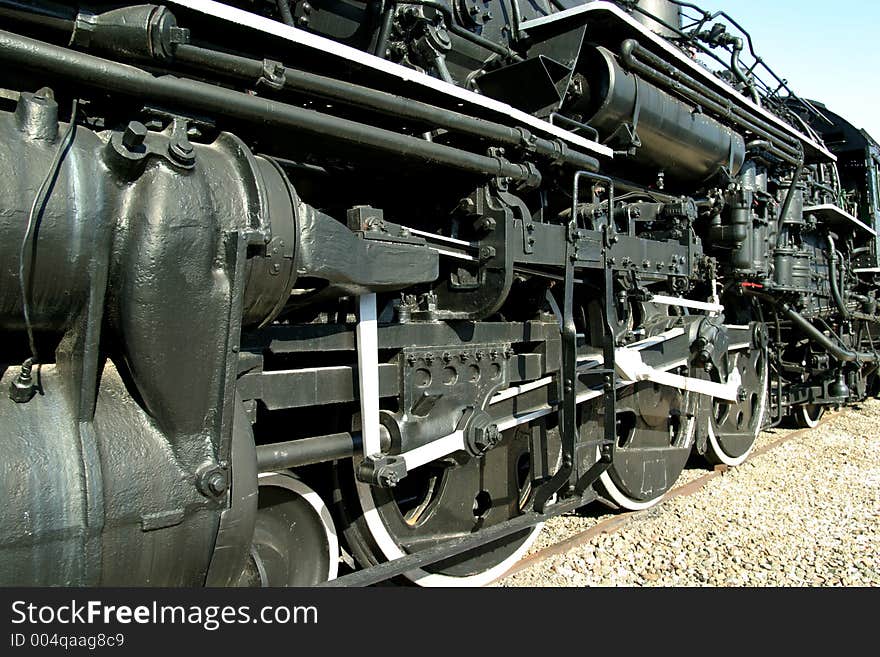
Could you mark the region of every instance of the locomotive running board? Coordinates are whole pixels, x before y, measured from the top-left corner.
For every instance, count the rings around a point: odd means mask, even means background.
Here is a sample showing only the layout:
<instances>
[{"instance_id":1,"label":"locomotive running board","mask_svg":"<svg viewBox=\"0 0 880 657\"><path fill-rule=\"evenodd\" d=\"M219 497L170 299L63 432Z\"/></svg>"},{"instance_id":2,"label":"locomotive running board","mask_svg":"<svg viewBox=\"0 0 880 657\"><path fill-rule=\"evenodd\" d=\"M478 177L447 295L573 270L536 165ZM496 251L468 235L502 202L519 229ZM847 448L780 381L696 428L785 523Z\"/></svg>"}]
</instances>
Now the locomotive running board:
<instances>
[{"instance_id":1,"label":"locomotive running board","mask_svg":"<svg viewBox=\"0 0 880 657\"><path fill-rule=\"evenodd\" d=\"M437 92L461 101L478 106L599 155L612 158L614 150L597 142L584 138L556 125L552 124L504 103L357 49L321 36L212 0L169 0L168 4L183 7L202 14L278 37L289 42L341 58Z\"/></svg>"}]
</instances>

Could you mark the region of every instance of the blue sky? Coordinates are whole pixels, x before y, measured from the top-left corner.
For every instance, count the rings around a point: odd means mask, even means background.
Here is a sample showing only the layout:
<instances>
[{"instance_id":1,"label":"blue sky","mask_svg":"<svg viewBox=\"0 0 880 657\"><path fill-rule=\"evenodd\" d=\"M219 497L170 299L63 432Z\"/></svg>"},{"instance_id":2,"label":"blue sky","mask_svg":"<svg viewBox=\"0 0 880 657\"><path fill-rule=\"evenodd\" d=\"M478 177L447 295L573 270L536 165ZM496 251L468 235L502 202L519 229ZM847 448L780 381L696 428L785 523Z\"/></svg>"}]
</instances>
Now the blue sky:
<instances>
[{"instance_id":1,"label":"blue sky","mask_svg":"<svg viewBox=\"0 0 880 657\"><path fill-rule=\"evenodd\" d=\"M692 2L708 10L725 10L751 33L758 52L780 77L787 79L792 89L802 97L818 100L860 128L867 130L876 140L880 142L880 0L696 0Z\"/></svg>"}]
</instances>

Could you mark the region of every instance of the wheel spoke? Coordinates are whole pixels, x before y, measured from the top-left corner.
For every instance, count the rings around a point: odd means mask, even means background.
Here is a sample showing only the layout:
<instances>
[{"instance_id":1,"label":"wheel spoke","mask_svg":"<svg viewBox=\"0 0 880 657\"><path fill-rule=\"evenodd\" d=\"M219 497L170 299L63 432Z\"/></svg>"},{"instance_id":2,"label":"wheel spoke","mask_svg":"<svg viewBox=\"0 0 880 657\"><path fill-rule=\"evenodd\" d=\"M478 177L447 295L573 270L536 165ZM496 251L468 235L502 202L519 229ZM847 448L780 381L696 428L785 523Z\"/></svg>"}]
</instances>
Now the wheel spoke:
<instances>
[{"instance_id":1,"label":"wheel spoke","mask_svg":"<svg viewBox=\"0 0 880 657\"><path fill-rule=\"evenodd\" d=\"M739 372L741 379L740 397L738 401L713 400L711 409L706 420L708 437L707 442L706 458L710 463L731 466L739 465L748 457L762 428L767 405L769 369L767 365L766 351L762 348L752 348L728 354L728 370L732 372L735 367Z\"/></svg>"},{"instance_id":2,"label":"wheel spoke","mask_svg":"<svg viewBox=\"0 0 880 657\"><path fill-rule=\"evenodd\" d=\"M318 494L301 481L288 474L270 473L259 476L259 500L250 561L242 577L242 584L258 586L312 586L336 577L338 571L339 553L336 531L329 512Z\"/></svg>"}]
</instances>

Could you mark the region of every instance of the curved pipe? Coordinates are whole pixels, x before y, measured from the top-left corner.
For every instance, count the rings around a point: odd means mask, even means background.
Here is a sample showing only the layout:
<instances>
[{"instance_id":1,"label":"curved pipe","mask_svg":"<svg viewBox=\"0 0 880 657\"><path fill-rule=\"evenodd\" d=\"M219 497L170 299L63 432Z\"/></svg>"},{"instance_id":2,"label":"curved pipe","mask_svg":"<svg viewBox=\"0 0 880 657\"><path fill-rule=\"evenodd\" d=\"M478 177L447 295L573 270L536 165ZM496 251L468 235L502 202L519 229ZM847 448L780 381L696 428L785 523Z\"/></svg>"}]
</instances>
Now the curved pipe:
<instances>
[{"instance_id":1,"label":"curved pipe","mask_svg":"<svg viewBox=\"0 0 880 657\"><path fill-rule=\"evenodd\" d=\"M798 161L788 190L779 215L779 225L776 243L776 248L785 248L785 238L787 234L785 227L786 218L793 202L796 189L804 168L804 156L803 149L800 147Z\"/></svg>"},{"instance_id":2,"label":"curved pipe","mask_svg":"<svg viewBox=\"0 0 880 657\"><path fill-rule=\"evenodd\" d=\"M826 336L808 320L784 303L779 303L778 307L783 315L804 331L811 339L825 347L834 357L843 362L868 363L880 363L880 354L855 351L842 347Z\"/></svg>"},{"instance_id":3,"label":"curved pipe","mask_svg":"<svg viewBox=\"0 0 880 657\"><path fill-rule=\"evenodd\" d=\"M831 296L838 310L844 319L849 319L851 315L844 302L842 295L841 283L838 282L838 255L833 237L828 233L827 240L829 248L829 253L828 262L829 268L828 277Z\"/></svg>"},{"instance_id":4,"label":"curved pipe","mask_svg":"<svg viewBox=\"0 0 880 657\"><path fill-rule=\"evenodd\" d=\"M760 97L754 84L748 77L742 69L740 60L740 56L744 46L741 38L737 37L733 39L733 49L731 57L731 68L735 75L747 88L753 101L758 107L762 107Z\"/></svg>"},{"instance_id":5,"label":"curved pipe","mask_svg":"<svg viewBox=\"0 0 880 657\"><path fill-rule=\"evenodd\" d=\"M810 339L824 347L833 357L842 362L867 363L880 363L880 354L852 350L841 346L825 335L808 320L786 303L776 299L769 295L749 290L743 290L745 294L758 298L772 304L778 311L806 334Z\"/></svg>"}]
</instances>

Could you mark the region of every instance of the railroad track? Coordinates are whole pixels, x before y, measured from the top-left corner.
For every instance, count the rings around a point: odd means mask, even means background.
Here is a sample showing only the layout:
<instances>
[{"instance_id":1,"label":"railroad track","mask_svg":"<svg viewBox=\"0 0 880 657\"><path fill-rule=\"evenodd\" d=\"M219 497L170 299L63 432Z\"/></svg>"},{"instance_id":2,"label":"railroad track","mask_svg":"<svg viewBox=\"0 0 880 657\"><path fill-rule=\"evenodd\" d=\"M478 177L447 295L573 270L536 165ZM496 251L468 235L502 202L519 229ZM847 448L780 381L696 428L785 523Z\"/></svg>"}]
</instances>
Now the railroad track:
<instances>
[{"instance_id":1,"label":"railroad track","mask_svg":"<svg viewBox=\"0 0 880 657\"><path fill-rule=\"evenodd\" d=\"M618 532L638 517L642 516L660 507L675 498L691 496L701 491L713 480L723 475L731 469L724 465L716 465L714 469L686 483L672 489L659 504L648 509L636 511L622 512L602 520L582 531L578 532L553 544L525 556L500 577L492 582L497 583L515 574L537 565L554 556L561 555L587 543L599 536ZM832 413L826 413L815 427L792 430L767 444L755 449L743 465L762 455L767 453L792 440L807 434L825 425L845 411L837 411Z\"/></svg>"}]
</instances>

